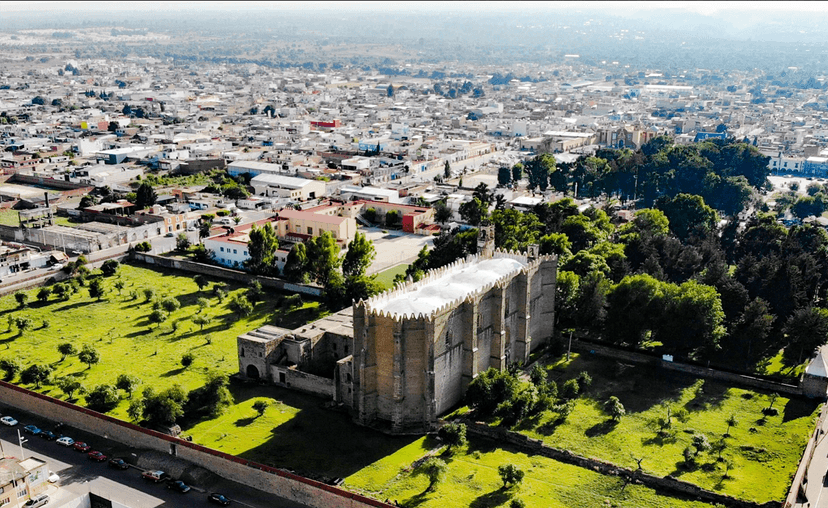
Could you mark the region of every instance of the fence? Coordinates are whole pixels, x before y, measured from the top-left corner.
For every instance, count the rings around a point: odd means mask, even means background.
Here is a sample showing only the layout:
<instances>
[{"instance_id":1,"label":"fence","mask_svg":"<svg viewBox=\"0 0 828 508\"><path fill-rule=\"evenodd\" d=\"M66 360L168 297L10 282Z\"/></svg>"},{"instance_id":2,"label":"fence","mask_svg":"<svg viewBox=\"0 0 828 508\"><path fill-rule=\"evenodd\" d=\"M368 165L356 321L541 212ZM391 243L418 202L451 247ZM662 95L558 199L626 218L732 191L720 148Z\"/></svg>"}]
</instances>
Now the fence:
<instances>
[{"instance_id":1,"label":"fence","mask_svg":"<svg viewBox=\"0 0 828 508\"><path fill-rule=\"evenodd\" d=\"M6 405L22 411L43 415L71 426L132 447L153 450L174 456L215 473L229 480L314 508L352 508L371 507L384 508L392 505L275 468L237 457L190 442L131 424L51 397L0 381L0 401Z\"/></svg>"}]
</instances>

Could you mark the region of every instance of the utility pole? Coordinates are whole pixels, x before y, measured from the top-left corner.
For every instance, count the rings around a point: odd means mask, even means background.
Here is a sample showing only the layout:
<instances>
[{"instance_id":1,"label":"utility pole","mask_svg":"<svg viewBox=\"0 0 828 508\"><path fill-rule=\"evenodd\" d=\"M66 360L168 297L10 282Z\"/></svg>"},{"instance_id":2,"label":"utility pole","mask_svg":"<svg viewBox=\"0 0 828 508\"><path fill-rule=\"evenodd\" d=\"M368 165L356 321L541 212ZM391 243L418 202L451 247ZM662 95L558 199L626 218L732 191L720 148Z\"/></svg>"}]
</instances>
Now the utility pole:
<instances>
[{"instance_id":1,"label":"utility pole","mask_svg":"<svg viewBox=\"0 0 828 508\"><path fill-rule=\"evenodd\" d=\"M25 459L24 452L23 443L26 443L28 440L22 437L22 436L19 429L17 430L18 436L20 449L21 461Z\"/></svg>"},{"instance_id":2,"label":"utility pole","mask_svg":"<svg viewBox=\"0 0 828 508\"><path fill-rule=\"evenodd\" d=\"M570 361L571 349L572 338L573 332L575 330L570 330L568 345L567 354L567 361Z\"/></svg>"}]
</instances>

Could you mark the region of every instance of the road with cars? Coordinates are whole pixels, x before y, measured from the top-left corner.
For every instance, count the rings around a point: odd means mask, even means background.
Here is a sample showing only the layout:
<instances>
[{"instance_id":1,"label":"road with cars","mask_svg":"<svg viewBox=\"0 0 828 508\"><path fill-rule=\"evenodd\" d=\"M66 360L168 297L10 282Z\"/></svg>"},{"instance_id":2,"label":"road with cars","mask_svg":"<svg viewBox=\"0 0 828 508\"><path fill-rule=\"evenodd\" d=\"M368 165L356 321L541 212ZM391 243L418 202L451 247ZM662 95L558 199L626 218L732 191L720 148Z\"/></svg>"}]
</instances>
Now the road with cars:
<instances>
[{"instance_id":1,"label":"road with cars","mask_svg":"<svg viewBox=\"0 0 828 508\"><path fill-rule=\"evenodd\" d=\"M46 461L53 476L47 493L50 497L49 508L59 506L88 493L93 493L131 508L192 508L222 505L221 499L208 499L211 493L221 493L234 506L253 508L303 507L297 504L237 483L222 479L211 481L209 485L191 485L165 474L159 481L155 481L155 469L144 470L134 465L141 450L134 450L113 441L58 424L49 420L0 406L0 453L5 457L34 457ZM41 438L39 430L54 433Z\"/></svg>"}]
</instances>

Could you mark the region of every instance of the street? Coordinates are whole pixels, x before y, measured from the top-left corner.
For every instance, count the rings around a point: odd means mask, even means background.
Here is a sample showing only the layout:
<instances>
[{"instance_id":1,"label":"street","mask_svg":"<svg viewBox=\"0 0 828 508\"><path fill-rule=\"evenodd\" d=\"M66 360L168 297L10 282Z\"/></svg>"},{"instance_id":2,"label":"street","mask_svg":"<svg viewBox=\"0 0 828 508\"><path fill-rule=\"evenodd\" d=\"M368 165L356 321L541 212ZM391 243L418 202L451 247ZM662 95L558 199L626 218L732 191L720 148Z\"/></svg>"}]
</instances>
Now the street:
<instances>
[{"instance_id":1,"label":"street","mask_svg":"<svg viewBox=\"0 0 828 508\"><path fill-rule=\"evenodd\" d=\"M253 508L290 507L300 507L298 503L285 500L264 492L220 478L213 474L185 464L177 464L178 468L186 467L186 474L183 480L193 488L190 492L183 494L173 490L168 490L165 483L156 484L142 479L141 474L144 469L163 469L167 463L180 461L157 453L131 449L113 441L63 426L59 433L87 443L95 450L101 451L110 458L119 457L131 464L128 470L111 469L106 462L99 463L88 460L87 454L23 432L23 426L33 424L44 430L53 430L56 423L2 407L0 413L12 416L20 422L15 428L0 424L0 452L6 457L20 458L21 447L18 441L18 429L25 440L21 448L25 458L34 457L48 462L50 470L58 474L60 479L55 485L50 484L47 493L51 499L48 507L59 507L80 496L92 493L132 508L153 508L158 507L183 508L215 506L206 499L210 492L220 492L232 500L232 506L245 506ZM193 476L201 478L202 482L192 480Z\"/></svg>"}]
</instances>

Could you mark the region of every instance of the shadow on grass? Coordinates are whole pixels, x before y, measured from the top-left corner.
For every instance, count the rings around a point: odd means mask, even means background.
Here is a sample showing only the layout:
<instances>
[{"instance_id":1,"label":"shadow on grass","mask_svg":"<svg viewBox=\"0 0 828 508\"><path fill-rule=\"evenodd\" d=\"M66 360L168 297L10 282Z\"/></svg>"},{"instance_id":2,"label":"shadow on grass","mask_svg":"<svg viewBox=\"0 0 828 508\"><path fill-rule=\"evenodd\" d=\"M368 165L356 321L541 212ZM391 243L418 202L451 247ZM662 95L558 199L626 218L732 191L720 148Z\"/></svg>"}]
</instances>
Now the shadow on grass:
<instances>
[{"instance_id":1,"label":"shadow on grass","mask_svg":"<svg viewBox=\"0 0 828 508\"><path fill-rule=\"evenodd\" d=\"M817 408L822 404L814 399L803 399L791 398L785 406L783 412L783 423L812 415Z\"/></svg>"},{"instance_id":2,"label":"shadow on grass","mask_svg":"<svg viewBox=\"0 0 828 508\"><path fill-rule=\"evenodd\" d=\"M616 428L619 422L615 420L608 419L589 428L585 431L585 435L590 438L605 435L607 434Z\"/></svg>"},{"instance_id":3,"label":"shadow on grass","mask_svg":"<svg viewBox=\"0 0 828 508\"><path fill-rule=\"evenodd\" d=\"M181 367L179 368L173 369L166 372L162 374L160 374L160 377L172 377L177 375L180 374L186 370L186 367Z\"/></svg>"},{"instance_id":4,"label":"shadow on grass","mask_svg":"<svg viewBox=\"0 0 828 508\"><path fill-rule=\"evenodd\" d=\"M677 442L677 436L675 432L664 434L657 434L650 438L642 439L642 444L646 446L656 445L659 446L663 446L666 444L671 444Z\"/></svg>"},{"instance_id":5,"label":"shadow on grass","mask_svg":"<svg viewBox=\"0 0 828 508\"><path fill-rule=\"evenodd\" d=\"M684 405L685 409L690 412L704 410L710 407L715 407L720 405L727 397L727 393L729 389L726 385L710 380L704 380L704 381L694 395L695 396Z\"/></svg>"},{"instance_id":6,"label":"shadow on grass","mask_svg":"<svg viewBox=\"0 0 828 508\"><path fill-rule=\"evenodd\" d=\"M93 300L89 300L85 301L78 302L58 308L52 310L60 312L88 306L99 302Z\"/></svg>"},{"instance_id":7,"label":"shadow on grass","mask_svg":"<svg viewBox=\"0 0 828 508\"><path fill-rule=\"evenodd\" d=\"M503 505L512 497L512 491L503 488L501 488L480 496L470 503L469 508L491 508Z\"/></svg>"},{"instance_id":8,"label":"shadow on grass","mask_svg":"<svg viewBox=\"0 0 828 508\"><path fill-rule=\"evenodd\" d=\"M234 425L238 427L244 427L256 421L257 417L253 416L254 417L249 417L241 418L235 421Z\"/></svg>"}]
</instances>

